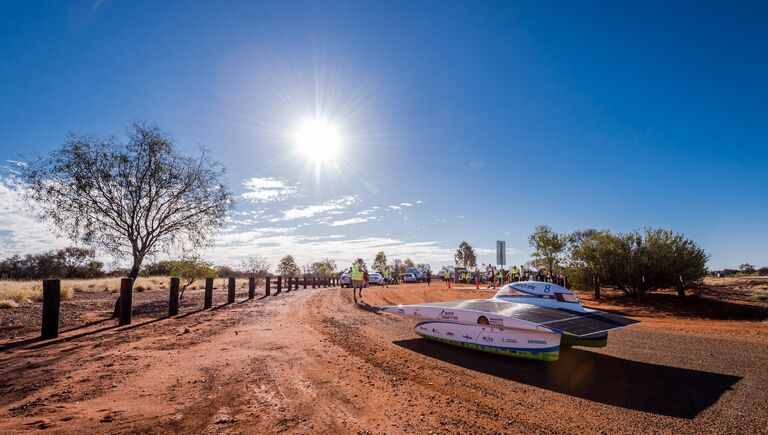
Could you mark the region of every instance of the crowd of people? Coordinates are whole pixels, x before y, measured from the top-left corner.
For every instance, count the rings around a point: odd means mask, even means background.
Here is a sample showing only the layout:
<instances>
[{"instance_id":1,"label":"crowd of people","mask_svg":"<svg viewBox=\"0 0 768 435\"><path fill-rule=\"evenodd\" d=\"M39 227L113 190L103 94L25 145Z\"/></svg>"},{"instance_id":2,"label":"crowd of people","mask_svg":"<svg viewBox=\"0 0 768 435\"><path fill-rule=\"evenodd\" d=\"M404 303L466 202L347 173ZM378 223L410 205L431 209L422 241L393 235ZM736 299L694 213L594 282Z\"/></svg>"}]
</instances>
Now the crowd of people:
<instances>
[{"instance_id":1,"label":"crowd of people","mask_svg":"<svg viewBox=\"0 0 768 435\"><path fill-rule=\"evenodd\" d=\"M483 272L478 267L473 270L469 270L458 268L452 273L447 268L443 274L443 279L448 282L450 288L450 282L457 282L471 284L487 284L487 288L497 288L507 283L522 281L537 281L553 283L567 287L567 277L561 272L554 275L537 270L527 268L523 265L518 266L513 265L506 269L502 267L496 267L492 265L488 265Z\"/></svg>"}]
</instances>

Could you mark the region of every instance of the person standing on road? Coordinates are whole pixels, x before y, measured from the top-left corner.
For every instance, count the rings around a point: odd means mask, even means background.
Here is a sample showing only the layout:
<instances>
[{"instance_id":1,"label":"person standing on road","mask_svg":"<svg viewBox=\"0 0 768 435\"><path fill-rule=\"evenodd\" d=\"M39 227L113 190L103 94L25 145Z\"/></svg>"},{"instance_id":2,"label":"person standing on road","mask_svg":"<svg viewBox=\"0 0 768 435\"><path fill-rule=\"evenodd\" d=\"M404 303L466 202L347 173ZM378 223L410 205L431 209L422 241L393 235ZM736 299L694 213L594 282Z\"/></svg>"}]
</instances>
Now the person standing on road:
<instances>
[{"instance_id":1,"label":"person standing on road","mask_svg":"<svg viewBox=\"0 0 768 435\"><path fill-rule=\"evenodd\" d=\"M387 268L385 268L383 272L384 283L386 287L388 287L389 281L389 269Z\"/></svg>"},{"instance_id":2,"label":"person standing on road","mask_svg":"<svg viewBox=\"0 0 768 435\"><path fill-rule=\"evenodd\" d=\"M362 300L362 293L364 282L364 264L363 259L359 258L356 263L353 264L352 271L350 275L350 279L352 284L353 292L353 298L355 295L355 289L359 289L359 293Z\"/></svg>"},{"instance_id":3,"label":"person standing on road","mask_svg":"<svg viewBox=\"0 0 768 435\"><path fill-rule=\"evenodd\" d=\"M426 276L426 278L428 286L432 285L431 284L431 271L429 270L425 272Z\"/></svg>"},{"instance_id":4,"label":"person standing on road","mask_svg":"<svg viewBox=\"0 0 768 435\"><path fill-rule=\"evenodd\" d=\"M447 283L449 290L451 287L451 278L450 271L447 269L446 268L444 275L445 280Z\"/></svg>"}]
</instances>

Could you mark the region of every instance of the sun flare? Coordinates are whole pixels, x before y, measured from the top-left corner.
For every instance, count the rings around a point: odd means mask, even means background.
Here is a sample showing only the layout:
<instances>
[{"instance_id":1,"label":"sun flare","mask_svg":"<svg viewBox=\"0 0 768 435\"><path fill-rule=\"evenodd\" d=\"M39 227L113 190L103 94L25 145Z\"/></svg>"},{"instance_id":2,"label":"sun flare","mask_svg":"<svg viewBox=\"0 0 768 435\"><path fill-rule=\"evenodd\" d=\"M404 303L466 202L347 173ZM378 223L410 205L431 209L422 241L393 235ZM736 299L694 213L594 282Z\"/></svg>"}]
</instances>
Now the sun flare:
<instances>
[{"instance_id":1,"label":"sun flare","mask_svg":"<svg viewBox=\"0 0 768 435\"><path fill-rule=\"evenodd\" d=\"M294 140L296 144L298 152L307 158L317 163L333 162L338 156L344 145L343 137L337 125L325 119L314 118L306 120L299 124L294 133Z\"/></svg>"}]
</instances>

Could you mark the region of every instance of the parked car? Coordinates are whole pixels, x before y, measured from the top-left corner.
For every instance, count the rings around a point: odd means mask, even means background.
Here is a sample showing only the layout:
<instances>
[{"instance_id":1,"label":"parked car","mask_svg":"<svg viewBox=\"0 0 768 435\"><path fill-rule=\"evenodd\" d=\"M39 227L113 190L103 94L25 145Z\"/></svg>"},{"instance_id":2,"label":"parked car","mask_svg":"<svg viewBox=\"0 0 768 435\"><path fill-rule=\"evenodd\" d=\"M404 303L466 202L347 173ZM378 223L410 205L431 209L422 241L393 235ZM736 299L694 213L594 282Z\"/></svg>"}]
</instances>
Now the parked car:
<instances>
[{"instance_id":1,"label":"parked car","mask_svg":"<svg viewBox=\"0 0 768 435\"><path fill-rule=\"evenodd\" d=\"M384 280L383 275L377 272L374 272L369 274L369 278L368 283L370 285L384 285Z\"/></svg>"},{"instance_id":2,"label":"parked car","mask_svg":"<svg viewBox=\"0 0 768 435\"><path fill-rule=\"evenodd\" d=\"M342 274L339 280L339 283L342 288L351 287L350 273L345 273L343 274Z\"/></svg>"},{"instance_id":3,"label":"parked car","mask_svg":"<svg viewBox=\"0 0 768 435\"><path fill-rule=\"evenodd\" d=\"M411 273L404 273L402 276L401 281L405 283L414 283L418 282L417 276L415 274Z\"/></svg>"},{"instance_id":4,"label":"parked car","mask_svg":"<svg viewBox=\"0 0 768 435\"><path fill-rule=\"evenodd\" d=\"M409 268L405 269L404 273L406 274L410 274L414 275L416 281L413 282L426 282L426 278L425 274L419 269L414 267L413 268Z\"/></svg>"}]
</instances>

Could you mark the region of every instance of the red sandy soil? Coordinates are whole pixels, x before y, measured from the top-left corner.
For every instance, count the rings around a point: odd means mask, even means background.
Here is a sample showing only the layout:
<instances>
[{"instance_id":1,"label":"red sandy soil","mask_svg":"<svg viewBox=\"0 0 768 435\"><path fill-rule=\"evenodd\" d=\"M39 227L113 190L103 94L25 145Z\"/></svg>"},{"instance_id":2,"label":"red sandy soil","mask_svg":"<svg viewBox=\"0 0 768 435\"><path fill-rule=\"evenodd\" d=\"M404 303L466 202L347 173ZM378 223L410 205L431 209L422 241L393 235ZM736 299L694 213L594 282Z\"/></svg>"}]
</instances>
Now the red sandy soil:
<instances>
[{"instance_id":1,"label":"red sandy soil","mask_svg":"<svg viewBox=\"0 0 768 435\"><path fill-rule=\"evenodd\" d=\"M137 306L138 315L131 326L119 327L111 319L64 332L57 340L39 341L15 328L16 338L0 338L0 433L35 431L70 433L316 433L486 433L490 432L733 433L764 433L768 425L768 326L764 320L719 320L663 315L639 317L643 324L610 333L609 346L601 349L574 348L561 351L560 361L548 363L492 355L431 342L416 336L412 319L377 312L378 307L391 304L490 297L493 291L445 288L439 283L365 289L363 301L355 301L349 289L300 290L249 301L241 290L235 304L202 311L200 291L191 292L176 319L162 317L164 292L146 292ZM606 296L600 305L621 313L623 308ZM110 308L108 304L85 318L104 316Z\"/></svg>"}]
</instances>

